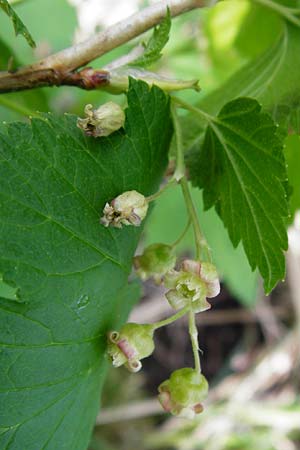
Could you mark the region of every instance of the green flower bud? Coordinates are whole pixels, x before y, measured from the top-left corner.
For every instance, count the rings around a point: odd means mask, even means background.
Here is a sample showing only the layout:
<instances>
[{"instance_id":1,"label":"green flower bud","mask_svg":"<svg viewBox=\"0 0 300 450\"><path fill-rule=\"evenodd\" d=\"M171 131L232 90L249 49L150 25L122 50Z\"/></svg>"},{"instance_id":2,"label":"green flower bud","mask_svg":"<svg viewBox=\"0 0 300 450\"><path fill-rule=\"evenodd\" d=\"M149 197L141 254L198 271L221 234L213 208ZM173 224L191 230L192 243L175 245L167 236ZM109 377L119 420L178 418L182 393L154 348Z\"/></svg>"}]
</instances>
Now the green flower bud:
<instances>
[{"instance_id":1,"label":"green flower bud","mask_svg":"<svg viewBox=\"0 0 300 450\"><path fill-rule=\"evenodd\" d=\"M162 281L162 277L169 271L173 268L176 262L176 257L173 253L173 250L171 246L165 244L157 243L149 246L145 249L143 254L138 256L134 257L134 265L137 273L143 281L153 276L155 282L158 284Z\"/></svg>"},{"instance_id":2,"label":"green flower bud","mask_svg":"<svg viewBox=\"0 0 300 450\"><path fill-rule=\"evenodd\" d=\"M109 225L118 228L122 228L122 225L127 225L140 226L141 222L145 217L147 213L148 207L148 203L146 199L143 195L133 189L132 191L127 191L117 197L109 203L106 204L103 210L103 217L99 220L104 226L108 227Z\"/></svg>"},{"instance_id":3,"label":"green flower bud","mask_svg":"<svg viewBox=\"0 0 300 450\"><path fill-rule=\"evenodd\" d=\"M108 333L108 345L107 352L110 357L114 367L119 367L123 365L132 372L136 372L140 370L142 366L140 360L152 354L154 347L153 335L154 331L152 326L145 324L127 323L121 328L120 332L112 331Z\"/></svg>"},{"instance_id":4,"label":"green flower bud","mask_svg":"<svg viewBox=\"0 0 300 450\"><path fill-rule=\"evenodd\" d=\"M206 297L210 298L219 294L220 286L218 276L215 268L211 263L189 260L184 260L180 271L173 270L166 274L165 279L165 286L171 289L165 294L171 306L175 309L180 309L190 305L195 313L209 309L211 305L207 302Z\"/></svg>"},{"instance_id":5,"label":"green flower bud","mask_svg":"<svg viewBox=\"0 0 300 450\"><path fill-rule=\"evenodd\" d=\"M108 136L117 130L124 126L125 120L125 114L122 108L117 104L113 102L108 102L96 109L95 110L91 104L86 105L84 111L86 118L78 118L77 122L77 126L83 130L87 135L95 137Z\"/></svg>"},{"instance_id":6,"label":"green flower bud","mask_svg":"<svg viewBox=\"0 0 300 450\"><path fill-rule=\"evenodd\" d=\"M158 389L159 393L158 398L163 408L170 413L181 417L192 418L203 411L203 407L201 403L206 397L208 392L208 383L205 377L194 369L190 368L183 368L173 372L169 379L160 384Z\"/></svg>"}]
</instances>

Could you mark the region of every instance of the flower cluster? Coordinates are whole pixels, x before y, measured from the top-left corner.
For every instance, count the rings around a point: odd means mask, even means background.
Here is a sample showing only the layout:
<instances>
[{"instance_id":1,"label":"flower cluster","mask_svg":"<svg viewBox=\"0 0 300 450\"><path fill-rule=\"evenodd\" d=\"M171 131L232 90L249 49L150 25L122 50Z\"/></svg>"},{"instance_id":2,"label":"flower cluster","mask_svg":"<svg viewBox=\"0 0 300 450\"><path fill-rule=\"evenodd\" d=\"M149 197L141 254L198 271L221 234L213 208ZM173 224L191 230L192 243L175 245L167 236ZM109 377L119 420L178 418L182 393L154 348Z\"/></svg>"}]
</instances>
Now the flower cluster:
<instances>
[{"instance_id":1,"label":"flower cluster","mask_svg":"<svg viewBox=\"0 0 300 450\"><path fill-rule=\"evenodd\" d=\"M156 329L174 321L188 313L191 321L189 328L195 361L195 368L184 368L174 371L168 379L159 385L158 398L165 411L177 416L192 418L203 411L202 402L208 394L208 384L201 371L198 349L197 331L195 321L194 314L207 310L211 306L206 299L219 295L220 285L216 268L212 263L205 261L185 259L178 270L174 269L176 262L176 257L173 246L161 243L149 245L142 254L135 256L133 262L137 273L142 280L146 280L152 277L156 283L163 283L168 290L165 295L169 303L175 310L179 310L174 316L151 325L145 324L128 323L123 326L120 331L109 331L108 336L108 343L107 352L114 367L125 366L129 371L136 372L142 368L141 360L151 355L154 349L153 333ZM148 209L148 203L151 199L134 190L124 192L105 205L100 222L106 227L110 226L118 228L129 225L138 226L146 216Z\"/></svg>"}]
</instances>

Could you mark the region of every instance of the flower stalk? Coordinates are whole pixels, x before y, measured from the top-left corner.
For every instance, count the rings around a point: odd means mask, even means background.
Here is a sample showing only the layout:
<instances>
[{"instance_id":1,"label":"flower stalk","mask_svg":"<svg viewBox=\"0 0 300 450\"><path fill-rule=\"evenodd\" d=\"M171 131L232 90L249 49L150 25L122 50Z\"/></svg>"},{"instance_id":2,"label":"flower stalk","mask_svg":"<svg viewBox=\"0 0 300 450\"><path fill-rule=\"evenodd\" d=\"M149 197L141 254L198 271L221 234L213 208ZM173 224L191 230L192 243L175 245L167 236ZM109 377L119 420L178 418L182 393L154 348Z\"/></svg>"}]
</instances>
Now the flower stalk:
<instances>
[{"instance_id":1,"label":"flower stalk","mask_svg":"<svg viewBox=\"0 0 300 450\"><path fill-rule=\"evenodd\" d=\"M195 314L191 309L189 312L189 331L193 353L195 366L195 370L199 373L201 373L201 365L199 353L198 332L195 319Z\"/></svg>"}]
</instances>

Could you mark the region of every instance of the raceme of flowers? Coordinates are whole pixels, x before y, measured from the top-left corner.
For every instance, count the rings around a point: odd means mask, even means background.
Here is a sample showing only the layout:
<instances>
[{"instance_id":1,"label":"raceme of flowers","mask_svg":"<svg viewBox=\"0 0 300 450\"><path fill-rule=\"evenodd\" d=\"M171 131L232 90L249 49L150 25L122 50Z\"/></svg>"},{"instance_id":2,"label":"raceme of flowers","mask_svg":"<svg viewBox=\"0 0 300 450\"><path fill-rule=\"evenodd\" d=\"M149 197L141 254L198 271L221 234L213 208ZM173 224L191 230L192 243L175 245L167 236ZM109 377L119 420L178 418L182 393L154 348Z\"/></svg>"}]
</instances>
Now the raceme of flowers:
<instances>
[{"instance_id":1,"label":"raceme of flowers","mask_svg":"<svg viewBox=\"0 0 300 450\"><path fill-rule=\"evenodd\" d=\"M175 270L176 256L173 246L162 243L157 243L149 246L145 249L142 255L135 256L133 262L137 274L143 281L152 278L158 284L164 284L168 290L165 296L171 307L177 311L174 315L163 321L150 324L127 323L118 331L109 331L108 336L107 353L114 367L125 366L130 372L138 372L142 366L141 360L149 356L153 353L155 346L153 337L156 329L173 322L188 313L190 322L189 329L195 362L195 368L184 368L174 371L158 388L158 398L165 411L177 416L192 418L203 411L202 402L208 394L208 383L201 371L197 333L194 315L210 308L210 304L206 299L216 297L220 291L220 285L218 276L215 266L210 262L199 258L195 260L185 259L178 270ZM150 201L154 200L158 195L147 197L135 190L130 190L122 193L104 205L103 212L100 222L105 227L121 228L125 226L133 226L138 227L146 217ZM85 107L85 118L78 118L77 126L88 135L96 138L108 136L123 127L125 122L125 115L123 109L111 101L95 109L90 104Z\"/></svg>"},{"instance_id":2,"label":"raceme of flowers","mask_svg":"<svg viewBox=\"0 0 300 450\"><path fill-rule=\"evenodd\" d=\"M149 245L142 254L135 256L133 262L137 273L143 281L152 277L156 283L163 283L169 289L165 295L170 305L176 310L186 312L190 311L197 313L211 308L206 298L212 298L218 295L220 291L220 285L218 276L215 266L210 262L186 259L182 263L179 270L175 270L176 256L171 245L160 243ZM192 368L183 368L172 373L169 379L160 384L158 398L165 411L177 416L191 418L203 411L202 402L208 393L208 384L202 373ZM146 324L127 323L118 331L109 331L108 336L108 345L107 352L114 367L119 367L123 365L132 372L138 372L142 366L141 360L151 355L155 347L153 337L155 330L160 327L160 323ZM111 226L120 228L124 225L138 226L145 217L148 209L147 199L136 191L127 191L105 205L101 222L105 226Z\"/></svg>"}]
</instances>

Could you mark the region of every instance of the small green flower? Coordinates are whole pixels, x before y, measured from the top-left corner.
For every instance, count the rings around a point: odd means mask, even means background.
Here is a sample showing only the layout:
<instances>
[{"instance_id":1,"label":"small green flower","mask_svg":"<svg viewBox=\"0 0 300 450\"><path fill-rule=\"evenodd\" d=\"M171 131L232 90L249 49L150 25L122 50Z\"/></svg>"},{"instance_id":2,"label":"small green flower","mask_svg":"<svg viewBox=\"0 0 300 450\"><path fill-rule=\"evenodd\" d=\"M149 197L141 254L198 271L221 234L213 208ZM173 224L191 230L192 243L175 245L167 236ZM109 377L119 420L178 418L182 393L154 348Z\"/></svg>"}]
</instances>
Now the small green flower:
<instances>
[{"instance_id":1,"label":"small green flower","mask_svg":"<svg viewBox=\"0 0 300 450\"><path fill-rule=\"evenodd\" d=\"M196 313L209 309L211 305L207 302L206 298L215 297L220 291L220 286L217 272L214 266L210 263L191 260L184 260L180 271L173 270L166 274L165 279L165 286L171 289L165 294L171 306L175 309L180 309L190 305Z\"/></svg>"},{"instance_id":2,"label":"small green flower","mask_svg":"<svg viewBox=\"0 0 300 450\"><path fill-rule=\"evenodd\" d=\"M142 221L145 217L147 213L148 209L148 203L145 196L134 190L131 191L127 191L121 194L114 199L110 203L106 203L106 204L103 210L103 217L99 220L105 227L112 226L118 228L122 228L122 225L127 225L140 226Z\"/></svg>"},{"instance_id":3,"label":"small green flower","mask_svg":"<svg viewBox=\"0 0 300 450\"><path fill-rule=\"evenodd\" d=\"M205 377L194 369L190 368L183 368L173 372L169 379L160 384L158 389L159 393L158 398L163 408L170 413L181 417L192 418L203 411L203 407L201 403L206 397L208 392L208 383Z\"/></svg>"},{"instance_id":4,"label":"small green flower","mask_svg":"<svg viewBox=\"0 0 300 450\"><path fill-rule=\"evenodd\" d=\"M143 254L138 256L134 257L134 265L137 273L142 280L146 280L151 277L153 277L155 282L158 284L162 281L162 277L169 271L173 268L176 262L176 257L171 246L165 244L157 243L149 246L145 249Z\"/></svg>"},{"instance_id":5,"label":"small green flower","mask_svg":"<svg viewBox=\"0 0 300 450\"><path fill-rule=\"evenodd\" d=\"M107 352L110 357L114 367L119 367L123 365L132 372L136 372L140 370L142 366L140 360L152 354L154 347L153 333L154 331L152 326L145 324L127 323L121 328L120 332L112 331L108 333L108 345Z\"/></svg>"},{"instance_id":6,"label":"small green flower","mask_svg":"<svg viewBox=\"0 0 300 450\"><path fill-rule=\"evenodd\" d=\"M84 131L87 135L95 137L108 136L117 130L124 126L125 120L125 114L122 108L117 104L113 102L107 102L95 110L91 104L86 105L84 111L86 118L78 118L77 122L77 126Z\"/></svg>"}]
</instances>

